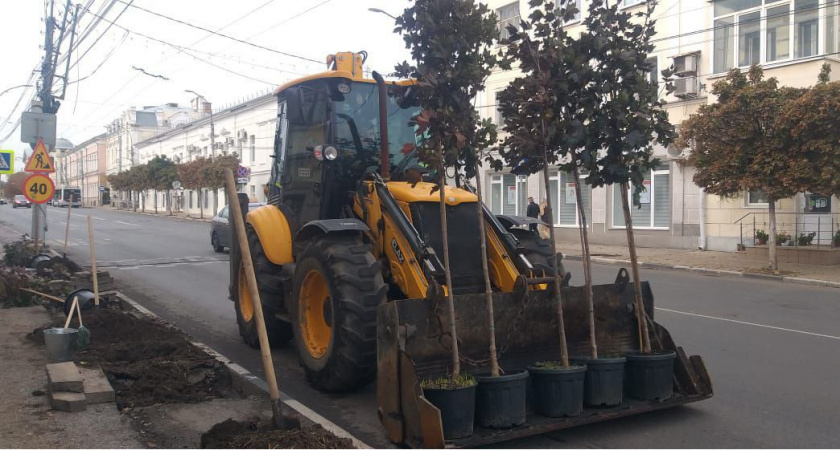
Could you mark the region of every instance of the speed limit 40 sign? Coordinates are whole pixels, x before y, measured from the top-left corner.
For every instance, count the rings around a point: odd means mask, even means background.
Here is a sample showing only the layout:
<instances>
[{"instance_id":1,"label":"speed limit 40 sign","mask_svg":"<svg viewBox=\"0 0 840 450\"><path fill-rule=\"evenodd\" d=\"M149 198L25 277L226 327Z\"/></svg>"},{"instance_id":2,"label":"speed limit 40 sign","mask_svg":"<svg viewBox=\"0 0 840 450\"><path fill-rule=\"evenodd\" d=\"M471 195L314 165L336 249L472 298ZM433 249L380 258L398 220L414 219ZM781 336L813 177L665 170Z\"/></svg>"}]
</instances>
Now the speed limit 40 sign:
<instances>
[{"instance_id":1,"label":"speed limit 40 sign","mask_svg":"<svg viewBox=\"0 0 840 450\"><path fill-rule=\"evenodd\" d=\"M25 180L23 192L26 198L31 202L35 204L41 204L45 203L54 196L55 188L53 181L47 176L40 174L33 174Z\"/></svg>"}]
</instances>

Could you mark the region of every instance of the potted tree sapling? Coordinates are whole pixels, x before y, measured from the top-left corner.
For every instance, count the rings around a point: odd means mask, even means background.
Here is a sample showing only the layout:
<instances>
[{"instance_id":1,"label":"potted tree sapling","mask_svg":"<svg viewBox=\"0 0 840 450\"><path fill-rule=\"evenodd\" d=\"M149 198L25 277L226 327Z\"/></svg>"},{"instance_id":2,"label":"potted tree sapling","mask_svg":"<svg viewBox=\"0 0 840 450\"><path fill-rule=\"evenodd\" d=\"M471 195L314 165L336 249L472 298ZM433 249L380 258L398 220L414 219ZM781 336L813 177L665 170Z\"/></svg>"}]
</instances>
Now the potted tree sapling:
<instances>
[{"instance_id":1,"label":"potted tree sapling","mask_svg":"<svg viewBox=\"0 0 840 450\"><path fill-rule=\"evenodd\" d=\"M522 399L511 404L493 402L495 387L504 386L509 381L500 374L494 343L492 294L490 290L487 303L490 334L491 367L490 371L491 389L482 389L473 376L461 372L450 262L445 189L446 168L465 169L468 175L476 171L477 155L475 151L495 140L495 129L486 122L480 123L471 99L483 88L484 81L497 61L491 50L496 33L496 20L487 7L472 0L437 1L433 0L416 0L396 21L396 32L402 33L415 64L401 63L396 69L397 75L418 79L416 96L422 110L415 120L417 134L424 137L415 148L420 160L437 169L443 252L447 290L447 302L452 354L452 369L450 374L439 378L421 380L424 396L440 410L445 439L462 438L472 434L475 416L486 426L510 426L525 422L525 383L520 375L506 391L516 390L519 385L521 393L511 396ZM485 274L485 282L489 283L483 237L481 245ZM482 210L479 197L479 226L484 233ZM485 420L488 414L502 419L496 422ZM476 402L477 389L480 396L490 398ZM512 397L502 392L502 400ZM478 403L479 413L474 414Z\"/></svg>"},{"instance_id":2,"label":"potted tree sapling","mask_svg":"<svg viewBox=\"0 0 840 450\"><path fill-rule=\"evenodd\" d=\"M549 186L549 167L558 164L568 150L568 145L561 146L562 130L567 127L569 104L566 99L575 97L574 89L587 83L578 80L588 69L575 64L575 50L567 48L570 40L563 28L564 18L575 13L573 7L556 12L554 3L536 0L530 2L532 9L528 19L521 22L521 33L516 27L509 27L509 40L505 55L505 64L517 63L522 76L511 82L507 88L498 94L497 104L505 120L504 126L507 136L500 148L499 154L508 166L516 167L519 173L542 173L545 185ZM537 361L528 367L532 382L534 409L539 414L550 417L576 416L581 413L583 405L583 383L586 365L570 363L566 339L560 275L555 260L550 273L553 280L553 290L555 294L558 329L559 360ZM546 214L549 224L553 222L552 193L546 189ZM549 232L551 249L556 249L554 232ZM495 161L496 169L501 169L502 161Z\"/></svg>"},{"instance_id":3,"label":"potted tree sapling","mask_svg":"<svg viewBox=\"0 0 840 450\"><path fill-rule=\"evenodd\" d=\"M658 86L646 74L653 69L647 61L655 45L650 41L655 32L652 17L656 2L648 2L646 12L633 14L620 8L620 2L604 2L597 0L590 3L589 16L584 21L591 44L600 100L591 117L590 124L598 133L601 151L594 172L587 178L594 186L618 184L630 255L635 299L634 306L639 338L639 351L625 354L627 365L626 390L631 397L665 400L671 396L673 364L676 354L671 351L651 351L648 325L649 318L644 306L635 245L629 199L631 187L634 206L640 206L645 176L660 163L651 156L653 143L666 147L675 139L674 127L669 123L660 98ZM615 405L621 402L625 358L593 358L588 360L586 402L593 405Z\"/></svg>"},{"instance_id":4,"label":"potted tree sapling","mask_svg":"<svg viewBox=\"0 0 840 450\"><path fill-rule=\"evenodd\" d=\"M769 234L764 230L757 230L755 233L756 244L759 245L766 245L768 241L769 237Z\"/></svg>"}]
</instances>

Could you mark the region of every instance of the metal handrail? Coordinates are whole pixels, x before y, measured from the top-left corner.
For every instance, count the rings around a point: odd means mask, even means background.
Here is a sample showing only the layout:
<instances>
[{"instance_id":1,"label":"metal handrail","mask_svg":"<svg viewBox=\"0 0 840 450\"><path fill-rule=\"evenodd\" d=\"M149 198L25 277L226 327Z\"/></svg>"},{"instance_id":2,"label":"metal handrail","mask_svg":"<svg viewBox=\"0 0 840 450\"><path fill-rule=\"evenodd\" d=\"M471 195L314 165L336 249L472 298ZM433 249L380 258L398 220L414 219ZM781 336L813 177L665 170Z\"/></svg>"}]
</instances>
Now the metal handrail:
<instances>
[{"instance_id":1,"label":"metal handrail","mask_svg":"<svg viewBox=\"0 0 840 450\"><path fill-rule=\"evenodd\" d=\"M804 217L816 217L816 231L810 231L816 239L815 243L810 245L820 246L827 240L829 246L835 247L835 239L836 233L840 232L840 212L835 212L819 214L806 214L803 212L798 212L781 211L776 213L777 218L781 216L783 219L780 224L777 220L777 233L788 233L793 246L799 247L799 237L805 235L804 229L808 224L804 221L798 220L800 216ZM750 227L749 221L744 219L752 218L752 232L753 244L756 239L756 234L759 225L766 227L769 223L769 211L754 211L746 214L737 219L733 224L738 224L740 229L740 245L741 249L745 248L744 240L745 232L749 232L748 227L745 231L745 226ZM825 228L823 228L824 217L829 216L831 221L830 228L827 223ZM783 218L794 216L793 223L788 223ZM768 216L760 221L758 215ZM825 232L829 233L828 239L824 238Z\"/></svg>"}]
</instances>

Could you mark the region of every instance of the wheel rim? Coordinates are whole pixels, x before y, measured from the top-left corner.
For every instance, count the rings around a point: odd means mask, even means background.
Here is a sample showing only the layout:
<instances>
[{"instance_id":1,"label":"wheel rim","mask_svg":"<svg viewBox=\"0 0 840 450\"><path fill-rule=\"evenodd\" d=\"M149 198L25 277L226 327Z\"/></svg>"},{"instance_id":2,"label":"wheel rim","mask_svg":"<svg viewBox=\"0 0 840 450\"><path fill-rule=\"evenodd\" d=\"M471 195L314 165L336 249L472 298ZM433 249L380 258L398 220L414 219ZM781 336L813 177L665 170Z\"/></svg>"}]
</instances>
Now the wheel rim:
<instances>
[{"instance_id":1,"label":"wheel rim","mask_svg":"<svg viewBox=\"0 0 840 450\"><path fill-rule=\"evenodd\" d=\"M218 238L216 234L215 233L212 235L211 244L214 248L217 247L218 247Z\"/></svg>"},{"instance_id":2,"label":"wheel rim","mask_svg":"<svg viewBox=\"0 0 840 450\"><path fill-rule=\"evenodd\" d=\"M323 275L318 270L311 270L305 276L300 290L299 307L299 319L301 326L301 336L308 353L315 358L322 358L327 352L332 336L330 297L329 287Z\"/></svg>"},{"instance_id":3,"label":"wheel rim","mask_svg":"<svg viewBox=\"0 0 840 450\"><path fill-rule=\"evenodd\" d=\"M249 289L248 289L244 263L240 265L238 281L238 301L240 312L245 322L249 322L252 321L254 309L252 300Z\"/></svg>"}]
</instances>

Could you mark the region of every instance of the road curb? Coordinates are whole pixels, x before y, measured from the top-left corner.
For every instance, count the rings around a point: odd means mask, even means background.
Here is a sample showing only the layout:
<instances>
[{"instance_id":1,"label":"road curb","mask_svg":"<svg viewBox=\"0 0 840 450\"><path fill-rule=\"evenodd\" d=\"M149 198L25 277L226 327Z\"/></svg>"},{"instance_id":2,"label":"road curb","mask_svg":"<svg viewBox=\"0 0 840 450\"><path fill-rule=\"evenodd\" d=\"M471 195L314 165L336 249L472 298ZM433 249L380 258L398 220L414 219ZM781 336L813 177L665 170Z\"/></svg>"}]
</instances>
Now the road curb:
<instances>
[{"instance_id":1,"label":"road curb","mask_svg":"<svg viewBox=\"0 0 840 450\"><path fill-rule=\"evenodd\" d=\"M231 387L237 392L245 396L262 396L267 398L269 394L267 383L260 378L202 342L190 338L190 343L201 349L213 357L227 368L231 381ZM350 439L355 447L361 449L368 449L373 448L354 436L348 431L335 424L304 405L287 394L281 391L280 396L284 404L312 422L318 424L338 437ZM141 314L170 325L167 321L124 294L118 291L115 295L125 305Z\"/></svg>"},{"instance_id":2,"label":"road curb","mask_svg":"<svg viewBox=\"0 0 840 450\"><path fill-rule=\"evenodd\" d=\"M163 214L165 215L156 214L149 212L134 211L130 210L110 208L95 207L91 209L99 210L112 211L123 212L131 214L145 215L154 217L167 218L197 222L209 223L212 221L212 217L202 219L202 218L187 216L169 215Z\"/></svg>"},{"instance_id":3,"label":"road curb","mask_svg":"<svg viewBox=\"0 0 840 450\"><path fill-rule=\"evenodd\" d=\"M835 282L806 278L778 275L755 273L727 270L677 265L670 265L655 263L639 262L640 268L656 270L668 270L684 272L690 272L708 276L720 276L737 277L806 285L835 288L840 289L840 282ZM629 265L631 261L618 259L595 257L590 258L593 263L608 265ZM582 257L578 255L564 255L564 260L575 261L582 261Z\"/></svg>"}]
</instances>

